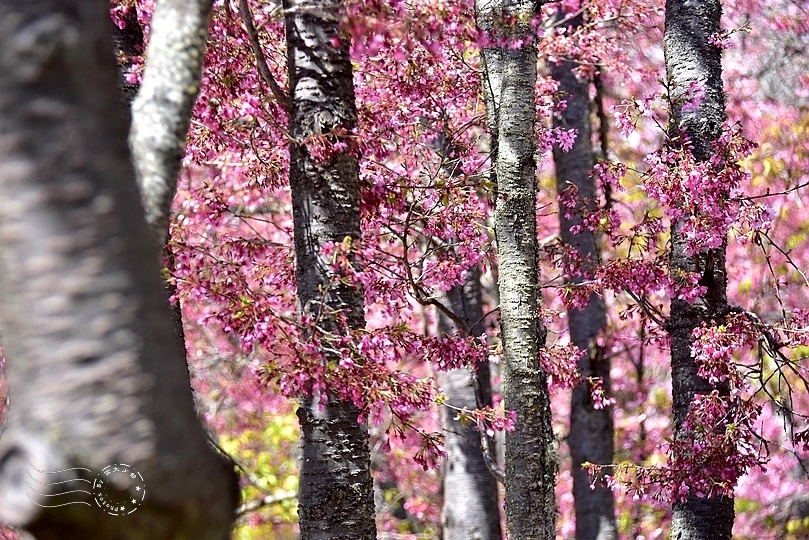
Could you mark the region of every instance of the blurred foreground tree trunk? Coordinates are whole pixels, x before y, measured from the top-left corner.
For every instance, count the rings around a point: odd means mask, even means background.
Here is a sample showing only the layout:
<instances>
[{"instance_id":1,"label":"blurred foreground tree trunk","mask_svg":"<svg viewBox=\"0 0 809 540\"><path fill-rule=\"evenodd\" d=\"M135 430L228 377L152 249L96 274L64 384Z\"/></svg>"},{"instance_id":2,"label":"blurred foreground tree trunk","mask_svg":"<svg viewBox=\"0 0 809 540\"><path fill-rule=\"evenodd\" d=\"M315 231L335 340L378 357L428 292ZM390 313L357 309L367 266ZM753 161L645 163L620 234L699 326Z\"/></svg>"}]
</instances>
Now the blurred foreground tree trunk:
<instances>
[{"instance_id":1,"label":"blurred foreground tree trunk","mask_svg":"<svg viewBox=\"0 0 809 540\"><path fill-rule=\"evenodd\" d=\"M153 241L145 220L127 144L128 125L119 94L117 70L112 50L112 29L106 4L87 0L68 3L39 0L27 2L0 2L0 268L0 308L11 398L9 425L0 445L0 518L32 532L38 539L228 539L238 492L233 469L210 448L194 409L182 340L175 331ZM128 511L137 495L126 477L105 484L103 493L56 495L71 487L84 490L105 467L123 463L141 473L146 494L128 515L112 515L97 506L93 497L115 503L111 506ZM76 468L58 475L45 473ZM37 492L25 484L35 481ZM56 507L56 503L80 502Z\"/></svg>"}]
</instances>

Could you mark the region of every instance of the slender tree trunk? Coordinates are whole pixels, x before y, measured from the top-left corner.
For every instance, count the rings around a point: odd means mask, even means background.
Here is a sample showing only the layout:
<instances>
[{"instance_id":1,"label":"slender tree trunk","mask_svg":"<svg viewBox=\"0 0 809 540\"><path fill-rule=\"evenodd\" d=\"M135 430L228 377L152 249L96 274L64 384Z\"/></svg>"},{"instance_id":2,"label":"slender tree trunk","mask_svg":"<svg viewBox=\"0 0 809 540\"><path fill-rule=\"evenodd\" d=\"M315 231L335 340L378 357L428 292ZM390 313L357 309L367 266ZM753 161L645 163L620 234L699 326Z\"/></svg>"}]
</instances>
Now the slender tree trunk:
<instances>
[{"instance_id":1,"label":"slender tree trunk","mask_svg":"<svg viewBox=\"0 0 809 540\"><path fill-rule=\"evenodd\" d=\"M596 210L598 206L595 182L590 172L594 164L590 110L589 81L577 78L575 73L576 63L565 61L551 66L552 77L557 81L567 105L560 117L554 119L554 125L564 129L577 129L578 135L572 148L567 153L556 145L553 150L557 181L557 191L573 190L576 194L576 206L570 213L561 207L559 213L561 237L564 243L576 249L586 264L598 265L599 253L595 233L586 230L576 234L571 233L571 227L581 224L584 213ZM610 488L599 483L591 490L588 472L581 467L582 463L608 464L613 462L614 440L612 413L611 407L596 409L591 398L590 384L585 380L572 391L570 427L568 442L571 454L577 540L613 540L617 537L613 494ZM598 377L603 380L605 392L610 393L610 364L596 338L606 324L606 311L604 301L594 293L585 309L568 309L569 330L572 343L586 352L577 363L582 377ZM580 14L566 22L569 33L582 24L582 15ZM581 282L582 276L573 276L572 283Z\"/></svg>"},{"instance_id":2,"label":"slender tree trunk","mask_svg":"<svg viewBox=\"0 0 809 540\"><path fill-rule=\"evenodd\" d=\"M336 335L344 331L335 313L340 312L350 329L364 327L363 294L361 289L341 282L331 283L333 277L328 257L321 255L321 249L327 242L340 243L347 237L356 240L360 238L359 206L360 198L357 158L349 151L338 152L325 160L312 158L307 149L307 137L325 137L333 144L356 128L357 118L348 43L339 28L343 9L340 0L288 0L284 1L291 105L290 185L292 193L297 289L301 311L311 313L324 312L322 327ZM316 395L303 401L298 411L302 429L302 454L299 507L301 538L359 540L376 538L368 430L358 422L359 410L351 403L340 401L330 395Z\"/></svg>"},{"instance_id":3,"label":"slender tree trunk","mask_svg":"<svg viewBox=\"0 0 809 540\"><path fill-rule=\"evenodd\" d=\"M462 424L457 418L457 409L474 409L481 405L491 405L491 389L489 363L482 363L474 375L467 369L456 369L439 375L439 381L451 407L445 407L442 412L442 423L446 434L445 441L447 457L444 467L443 483L444 503L442 518L444 540L502 540L497 484L495 478L488 469L481 447L481 434L473 423ZM483 307L479 270L471 269L463 285L453 287L447 295L452 310L464 323L466 328L460 330L479 337L483 332ZM439 328L444 334L456 330L446 317L439 317ZM477 377L483 403L479 404L472 376Z\"/></svg>"},{"instance_id":4,"label":"slender tree trunk","mask_svg":"<svg viewBox=\"0 0 809 540\"><path fill-rule=\"evenodd\" d=\"M484 82L490 127L495 135L497 183L495 222L498 256L501 333L504 354L503 365L503 396L505 407L517 413L516 429L505 436L505 494L507 534L509 538L526 540L554 538L556 515L554 493L556 463L546 374L539 364L539 348L544 346L546 331L538 317L539 297L537 266L536 195L534 128L535 122L536 50L530 21L536 14L537 3L532 1L478 0L476 5L479 28L491 38L509 42L483 49L486 78ZM515 46L514 39L520 39L521 43Z\"/></svg>"},{"instance_id":5,"label":"slender tree trunk","mask_svg":"<svg viewBox=\"0 0 809 540\"><path fill-rule=\"evenodd\" d=\"M442 425L446 434L445 443L447 454L443 470L443 485L442 532L444 540L501 540L502 535L497 482L486 462L480 433L473 423L465 423L457 419L457 409L471 409L492 405L490 365L486 362L473 370L459 369L438 373L439 382L448 399L448 405L442 409ZM469 269L464 283L452 287L447 294L445 304L459 320L460 326L438 311L438 331L444 335L458 332L464 335L482 336L485 328L480 270L476 267ZM460 175L459 163L453 159L453 143L449 129L445 126L429 144L442 159L442 173L450 177ZM489 446L489 452L494 452L493 440Z\"/></svg>"},{"instance_id":6,"label":"slender tree trunk","mask_svg":"<svg viewBox=\"0 0 809 540\"><path fill-rule=\"evenodd\" d=\"M711 143L720 135L722 125L726 118L721 66L721 49L709 43L709 38L719 33L722 8L720 0L667 0L664 46L672 113L671 136L688 135L695 160L706 161L711 156ZM684 436L683 426L694 394L708 394L715 388L697 375L697 367L690 353L693 330L703 322L719 318L727 306L726 283L725 245L693 255L686 254L686 242L681 230L683 224L681 220L673 225L671 233L671 274L683 271L702 273L700 284L706 286L707 292L692 304L678 299L672 299L670 321L674 426L675 438ZM701 498L691 495L686 501L673 504L672 535L673 540L715 540L730 539L734 520L733 499L729 497ZM688 102L689 86L696 82L704 88L705 94L698 105L682 106ZM727 393L727 388L720 388L720 392Z\"/></svg>"},{"instance_id":7,"label":"slender tree trunk","mask_svg":"<svg viewBox=\"0 0 809 540\"><path fill-rule=\"evenodd\" d=\"M127 120L120 97L107 4L87 0L67 3L48 0L0 3L0 302L12 405L8 428L0 445L0 518L33 532L37 539L227 539L239 492L234 471L209 446L194 409L183 344L173 330L171 309L162 283L155 247L145 222L127 144ZM130 515L110 515L92 502L49 508L51 496L67 486L82 488L106 467L123 462L141 473L147 495ZM107 497L128 505L133 494L124 483L105 492ZM59 477L76 483L53 484L57 477L36 472L70 468L80 468ZM48 484L29 489L30 478Z\"/></svg>"},{"instance_id":8,"label":"slender tree trunk","mask_svg":"<svg viewBox=\"0 0 809 540\"><path fill-rule=\"evenodd\" d=\"M193 108L198 93L208 31L208 19L212 0L158 0L153 17L143 80L132 106L132 122L130 141L147 220L161 249L166 243L170 211L185 148L187 134Z\"/></svg>"}]
</instances>

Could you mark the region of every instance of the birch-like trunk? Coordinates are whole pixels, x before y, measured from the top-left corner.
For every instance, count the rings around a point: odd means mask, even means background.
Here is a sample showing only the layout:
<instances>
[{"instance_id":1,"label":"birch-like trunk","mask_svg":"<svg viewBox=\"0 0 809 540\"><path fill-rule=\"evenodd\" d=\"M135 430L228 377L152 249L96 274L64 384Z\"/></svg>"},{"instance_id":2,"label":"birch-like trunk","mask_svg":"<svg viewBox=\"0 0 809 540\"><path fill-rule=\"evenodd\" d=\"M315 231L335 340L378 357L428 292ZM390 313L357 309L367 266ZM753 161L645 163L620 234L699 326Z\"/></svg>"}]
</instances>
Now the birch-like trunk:
<instances>
[{"instance_id":1,"label":"birch-like trunk","mask_svg":"<svg viewBox=\"0 0 809 540\"><path fill-rule=\"evenodd\" d=\"M119 79L112 50L112 27L106 4L87 0L67 3L50 0L24 2L0 1L0 300L11 401L9 424L0 445L0 518L31 531L38 540L61 539L199 539L222 540L228 538L238 495L235 472L209 445L195 412L185 358L184 343L175 332L168 297L163 286L155 245L145 222L127 142L128 123L118 88ZM130 515L110 515L76 491L68 500L88 503L54 507L51 495L85 487L105 468L123 462L142 474L147 496ZM105 493L122 504L135 494L124 483ZM38 474L74 467L79 469L60 475ZM47 483L28 487L31 480Z\"/></svg>"},{"instance_id":2,"label":"birch-like trunk","mask_svg":"<svg viewBox=\"0 0 809 540\"><path fill-rule=\"evenodd\" d=\"M574 190L576 204L567 218L568 210L560 206L559 214L561 238L564 243L576 249L585 263L595 266L599 261L599 250L595 233L587 230L574 235L571 228L582 223L583 214L597 209L598 203L595 181L590 172L595 163L590 115L590 81L578 79L574 70L578 65L567 60L550 66L551 75L558 83L567 107L554 122L554 126L564 129L576 129L578 133L573 147L567 153L557 146L553 148L558 193ZM588 472L580 466L586 462L605 465L613 462L614 440L612 412L611 407L596 409L591 398L589 383L585 380L572 390L569 434L567 439L571 456L577 540L614 540L617 536L613 493L606 485L598 484L591 490ZM604 382L604 389L609 394L610 382L610 363L596 339L606 324L606 311L604 301L594 293L583 310L567 309L571 342L585 352L578 362L578 369L583 377L600 377ZM570 33L583 23L580 13L565 23ZM571 283L582 282L582 276L573 276Z\"/></svg>"},{"instance_id":3,"label":"birch-like trunk","mask_svg":"<svg viewBox=\"0 0 809 540\"><path fill-rule=\"evenodd\" d=\"M470 369L458 369L439 374L439 381L450 406L442 408L442 425L445 431L445 445L447 454L443 474L443 498L442 527L444 540L502 540L497 481L488 468L482 451L481 434L473 422L462 423L457 417L457 409L473 410L481 405L491 405L491 392L490 371L488 363L483 363L475 369L482 403L479 403ZM479 269L470 269L464 284L453 287L447 294L450 308L463 321L465 328L460 330L479 337L483 332L483 305ZM446 334L458 330L447 318L439 315L439 329Z\"/></svg>"},{"instance_id":4,"label":"birch-like trunk","mask_svg":"<svg viewBox=\"0 0 809 540\"><path fill-rule=\"evenodd\" d=\"M130 141L147 221L161 250L166 243L170 212L185 149L186 139L194 104L198 94L208 32L208 19L212 0L158 0L153 17L142 83L132 106L132 122Z\"/></svg>"},{"instance_id":5,"label":"birch-like trunk","mask_svg":"<svg viewBox=\"0 0 809 540\"><path fill-rule=\"evenodd\" d=\"M357 241L360 237L360 196L357 158L348 150L324 160L312 158L307 149L307 137L322 136L335 143L341 135L335 131L342 130L348 136L356 126L357 118L348 40L339 28L344 6L339 0L286 0L284 4L291 106L290 183L292 196L296 261L297 292L301 310L308 313L323 312L322 328L334 333L343 332L334 314L340 312L351 329L364 327L363 292L357 287L333 279L329 258L320 253L327 242L340 243L347 237ZM299 515L302 540L329 539L363 540L376 538L373 490L370 468L369 436L366 426L358 423L359 410L350 402L343 402L330 395L321 395L303 400L298 410L302 431L302 457L300 477Z\"/></svg>"},{"instance_id":6,"label":"birch-like trunk","mask_svg":"<svg viewBox=\"0 0 809 540\"><path fill-rule=\"evenodd\" d=\"M531 20L536 14L537 3L532 1L478 0L476 4L478 27L492 39L506 41L483 49L485 72L484 84L490 128L493 134L494 162L497 174L495 232L497 241L503 370L502 391L505 407L517 413L516 429L505 436L505 501L507 534L509 538L528 540L554 538L556 513L554 491L557 462L551 423L551 413L546 374L539 364L539 349L544 346L546 331L538 317L539 297L537 269L536 186L535 147L534 143L536 67L537 58Z\"/></svg>"},{"instance_id":7,"label":"birch-like trunk","mask_svg":"<svg viewBox=\"0 0 809 540\"><path fill-rule=\"evenodd\" d=\"M709 38L719 33L722 8L720 0L666 0L664 47L672 113L671 136L679 137L681 130L690 139L693 155L698 161L706 161L711 156L711 143L720 135L722 125L726 118L721 66L721 49L709 43ZM711 393L714 387L698 376L695 362L690 352L693 330L703 322L719 317L727 308L725 246L691 255L686 253L686 241L681 233L682 221L672 226L670 272L675 275L679 272L699 272L702 276L700 284L707 287L707 292L694 303L673 299L671 305L670 324L673 397L674 437L683 437L683 425L694 395ZM722 540L731 538L734 516L733 499L729 497L705 498L690 496L687 500L673 504L672 538L676 540ZM697 106L682 107L691 100L687 94L692 83L697 83L705 89L705 95ZM720 388L720 392L727 393L727 388Z\"/></svg>"},{"instance_id":8,"label":"birch-like trunk","mask_svg":"<svg viewBox=\"0 0 809 540\"><path fill-rule=\"evenodd\" d=\"M458 416L458 409L474 410L479 407L492 405L491 372L487 361L475 367L458 369L438 373L439 383L449 403L440 411L445 437L446 458L442 473L442 531L444 540L502 540L502 534L497 481L487 465L481 437L486 435L480 433L473 422L462 422ZM480 269L475 267L469 269L463 283L452 287L448 292L444 303L457 319L455 323L439 310L438 314L438 331L443 335L459 333L463 335L482 336L485 328ZM452 159L454 142L445 126L428 145L433 148L442 161L441 173L452 178L461 174L456 160ZM494 461L494 440L489 446L490 457Z\"/></svg>"}]
</instances>

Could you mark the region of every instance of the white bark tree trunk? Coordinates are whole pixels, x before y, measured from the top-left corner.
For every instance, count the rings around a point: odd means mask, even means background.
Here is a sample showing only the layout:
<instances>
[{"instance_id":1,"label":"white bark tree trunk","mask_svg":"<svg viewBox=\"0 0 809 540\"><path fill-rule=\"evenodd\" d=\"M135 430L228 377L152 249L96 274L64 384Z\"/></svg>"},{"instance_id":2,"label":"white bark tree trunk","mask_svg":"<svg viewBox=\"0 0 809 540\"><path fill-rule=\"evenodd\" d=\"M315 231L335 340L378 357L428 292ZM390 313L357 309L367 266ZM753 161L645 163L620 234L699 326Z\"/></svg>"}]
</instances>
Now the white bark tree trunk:
<instances>
[{"instance_id":1,"label":"white bark tree trunk","mask_svg":"<svg viewBox=\"0 0 809 540\"><path fill-rule=\"evenodd\" d=\"M720 0L666 0L664 50L672 112L671 135L679 138L681 131L689 137L694 158L698 161L708 161L712 152L711 143L719 137L726 116L721 63L721 49L709 43L709 38L719 33L722 8ZM695 394L709 394L715 387L697 375L697 367L690 351L693 330L702 323L721 317L727 309L725 245L691 255L687 253L682 220L673 225L671 232L670 272L675 276L679 272L699 272L702 276L700 282L708 291L693 303L672 298L669 326L671 340L672 388L675 439L688 436L682 428ZM691 495L687 500L673 504L672 521L672 539L677 540L730 540L734 521L733 497L702 498ZM697 106L683 107L690 101L687 95L692 82L704 87L705 95ZM720 385L719 392L728 395L727 385Z\"/></svg>"},{"instance_id":2,"label":"white bark tree trunk","mask_svg":"<svg viewBox=\"0 0 809 540\"><path fill-rule=\"evenodd\" d=\"M507 42L483 49L485 71L484 88L492 137L493 161L497 176L495 223L498 257L501 334L504 354L502 391L505 407L517 413L516 429L505 436L505 498L507 534L509 538L525 540L554 539L556 512L554 490L557 461L551 424L551 413L546 374L539 364L539 350L545 344L546 332L538 316L540 298L537 282L536 175L534 135L535 118L536 48L530 21L536 14L537 3L530 1L496 0L477 0L478 27L493 39ZM512 46L517 38L523 42L517 47Z\"/></svg>"},{"instance_id":3,"label":"white bark tree trunk","mask_svg":"<svg viewBox=\"0 0 809 540\"><path fill-rule=\"evenodd\" d=\"M208 19L212 0L158 0L153 17L142 83L132 106L132 122L130 141L147 221L159 246L164 247L167 238L170 211L185 150L186 139L194 104L198 94L208 32Z\"/></svg>"}]
</instances>

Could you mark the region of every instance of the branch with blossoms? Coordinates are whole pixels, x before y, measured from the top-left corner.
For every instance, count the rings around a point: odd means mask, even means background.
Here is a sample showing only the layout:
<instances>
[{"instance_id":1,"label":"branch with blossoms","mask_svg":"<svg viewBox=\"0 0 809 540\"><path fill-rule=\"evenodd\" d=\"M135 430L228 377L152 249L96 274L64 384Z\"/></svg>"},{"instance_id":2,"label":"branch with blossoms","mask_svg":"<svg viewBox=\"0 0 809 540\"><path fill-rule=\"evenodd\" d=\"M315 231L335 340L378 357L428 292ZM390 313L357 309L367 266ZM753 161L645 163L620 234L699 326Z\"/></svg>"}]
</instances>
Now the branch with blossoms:
<instances>
[{"instance_id":1,"label":"branch with blossoms","mask_svg":"<svg viewBox=\"0 0 809 540\"><path fill-rule=\"evenodd\" d=\"M348 331L344 312L327 309L322 301L313 315L297 316L294 294L294 273L288 245L264 240L258 241L215 242L215 249L201 250L190 244L177 254L174 278L183 297L196 296L217 302L221 308L204 316L203 325L217 321L226 333L238 336L242 348L258 360L258 375L265 384L275 380L283 395L293 398L318 392L329 392L356 403L364 418L380 421L386 409L403 420L434 405L435 390L430 382L399 371L396 367L402 361L424 362L437 360L436 365L449 370L486 357L486 346L472 339L428 338L413 333L404 328L387 328L376 331ZM348 239L340 243L323 247L331 266L330 279L321 292L325 298L335 287L356 284L358 270L351 258L359 248ZM269 274L252 262L264 259L288 262L287 272Z\"/></svg>"},{"instance_id":2,"label":"branch with blossoms","mask_svg":"<svg viewBox=\"0 0 809 540\"><path fill-rule=\"evenodd\" d=\"M253 19L249 5L247 0L240 0L239 8L241 16L243 20L251 48L255 58L257 67L262 79L266 82L270 89L272 96L288 114L291 110L291 104L288 96L280 87L268 66L258 35Z\"/></svg>"},{"instance_id":3,"label":"branch with blossoms","mask_svg":"<svg viewBox=\"0 0 809 540\"><path fill-rule=\"evenodd\" d=\"M684 422L683 436L666 442L660 449L670 454L666 466L642 466L626 462L606 465L586 464L593 482L604 481L611 485L625 485L632 494L642 497L651 494L656 500L683 500L691 494L701 497L731 495L739 478L753 467L763 468L769 457L769 442L760 435L754 425L763 408L752 399L762 392L772 401L784 409L792 398L778 399L781 384L786 385L788 397L793 392L789 378L782 370L789 370L803 385L804 391L809 392L809 382L795 362L786 357L782 351L786 346L798 347L809 343L809 310L800 311L781 328L767 325L753 312L737 306L729 306L721 320L702 325L694 330L691 353L697 365L699 377L727 389L727 396L716 390L706 395L696 395ZM809 449L809 428L791 435L791 442ZM745 365L736 359L757 348L759 352L758 362L752 366ZM776 367L765 378L764 369L765 356L776 360ZM808 420L809 415L789 409L789 415ZM797 337L793 340L784 339L778 335L791 331ZM778 379L775 392L769 389L769 383L774 378ZM754 388L750 383L757 378L760 383L759 388Z\"/></svg>"},{"instance_id":4,"label":"branch with blossoms","mask_svg":"<svg viewBox=\"0 0 809 540\"><path fill-rule=\"evenodd\" d=\"M631 100L618 109L618 124L626 136L643 116L658 124L666 142L661 149L645 157L645 170L636 170L640 188L659 205L646 211L642 219L627 231L611 224L612 217L599 208L584 218L581 226L604 235L624 256L603 262L598 268L584 268L567 249L556 247L558 266L565 275L582 275L584 285L565 289L565 303L574 306L605 290L624 291L635 300L637 308L663 331L669 328L663 306L649 300L663 290L668 297L693 301L704 293L699 272L672 276L663 261L666 221L681 220L690 254L721 245L729 232L762 248L770 239L773 212L754 198L744 195L740 189L749 176L740 165L753 151L754 144L742 136L739 125L726 124L714 146L710 161L697 163L688 150L690 143L684 135L667 135L655 110L659 95L643 100ZM800 310L788 318L776 284L776 294L782 308L783 322L778 326L764 323L754 312L734 305L694 330L692 353L700 377L725 391L696 396L684 422L684 435L661 446L670 456L665 466L645 466L629 463L603 465L587 464L593 481L605 481L613 486L622 484L639 497L653 491L656 499L681 500L690 495L705 496L731 495L739 477L751 468L764 466L769 457L768 441L763 438L755 424L762 407L753 399L763 393L784 413L785 423L808 417L791 406L795 383L809 394L809 381L803 368L784 353L789 346L800 350L809 321ZM621 180L631 169L622 164L601 161L592 171L603 188L622 192ZM695 106L701 98L701 90L697 85L684 91L683 107ZM790 441L809 449L809 429L791 430ZM809 287L809 281L784 248L773 247ZM758 350L757 363L745 365L743 357ZM560 211L572 208L563 198ZM775 265L767 258L774 279ZM568 269L564 265L566 260L573 261ZM791 331L796 339L786 337Z\"/></svg>"},{"instance_id":5,"label":"branch with blossoms","mask_svg":"<svg viewBox=\"0 0 809 540\"><path fill-rule=\"evenodd\" d=\"M736 325L743 328L736 331L737 335L747 335L746 344L757 351L757 361L753 366L739 365L745 372L745 377L758 381L758 388L753 391L753 395L762 394L784 413L791 441L809 450L809 443L806 439L806 430L795 434L794 426L796 419L809 420L809 411L800 411L792 407L794 390L792 380L802 386L802 391L809 394L809 379L798 361L789 358L784 351L788 349L799 350L809 342L809 310L796 310L789 320L784 320L781 326L770 325L763 322L755 313L737 306L731 306L728 311L737 319ZM726 342L727 338L719 340Z\"/></svg>"},{"instance_id":6,"label":"branch with blossoms","mask_svg":"<svg viewBox=\"0 0 809 540\"><path fill-rule=\"evenodd\" d=\"M489 406L482 406L479 399L478 408L471 410L464 408L453 407L445 398L439 396L438 404L442 404L457 413L456 420L460 420L461 424L464 428L470 423L474 423L480 435L481 447L487 468L500 484L505 484L505 470L497 463L490 445L496 433L503 431L513 431L516 420L516 415L515 411L497 409Z\"/></svg>"},{"instance_id":7,"label":"branch with blossoms","mask_svg":"<svg viewBox=\"0 0 809 540\"><path fill-rule=\"evenodd\" d=\"M445 292L465 280L464 272L480 264L482 243L487 236L469 224L477 217L482 224L485 218L476 185L482 176L470 155L471 145L463 142L464 132L475 128L483 117L477 114L460 127L453 130L440 104L435 104L441 112L438 119L421 118L418 125L426 132L421 134L427 159L407 175L398 174L390 163L373 162L385 176L393 175L392 181L379 191L396 192L395 204L387 195L385 203L396 211L381 224L386 237L395 240L398 253L389 248L383 254L399 268L396 278L406 285L406 294L420 306L434 308L440 315L453 322L459 338L471 335L474 328L482 323L488 314L484 314L479 321L466 321L445 302ZM492 451L491 429L479 429L484 459L490 472L502 482L503 474ZM476 369L470 369L477 409L487 411ZM453 358L454 352L438 351L433 360L443 370L447 358ZM365 267L373 267L381 251L370 254ZM423 165L435 162L434 169ZM382 212L391 212L386 207Z\"/></svg>"},{"instance_id":8,"label":"branch with blossoms","mask_svg":"<svg viewBox=\"0 0 809 540\"><path fill-rule=\"evenodd\" d=\"M632 496L643 497L651 494L654 499L668 502L685 500L691 495L702 497L731 496L739 478L753 467L764 467L767 455L763 442L756 444L752 442L758 440L752 426L761 411L760 406L738 398L729 400L714 390L711 394L695 396L684 423L682 436L666 442L662 449L668 452L669 458L666 466L640 466L628 462L606 465L587 463L583 465L588 471L592 482L603 481L612 486L625 485Z\"/></svg>"},{"instance_id":9,"label":"branch with blossoms","mask_svg":"<svg viewBox=\"0 0 809 540\"><path fill-rule=\"evenodd\" d=\"M487 469L501 485L505 485L505 469L498 464L494 448L494 433L489 434L489 430L482 430L478 425L478 431L480 438L482 452ZM484 396L483 383L481 379L480 372L476 369L470 370L475 399L476 409L482 409L486 408L486 400ZM513 414L513 411L506 411L506 415ZM513 422L510 427L513 429Z\"/></svg>"}]
</instances>

